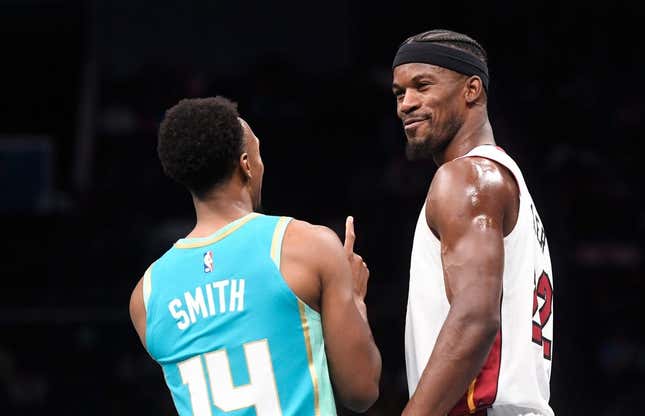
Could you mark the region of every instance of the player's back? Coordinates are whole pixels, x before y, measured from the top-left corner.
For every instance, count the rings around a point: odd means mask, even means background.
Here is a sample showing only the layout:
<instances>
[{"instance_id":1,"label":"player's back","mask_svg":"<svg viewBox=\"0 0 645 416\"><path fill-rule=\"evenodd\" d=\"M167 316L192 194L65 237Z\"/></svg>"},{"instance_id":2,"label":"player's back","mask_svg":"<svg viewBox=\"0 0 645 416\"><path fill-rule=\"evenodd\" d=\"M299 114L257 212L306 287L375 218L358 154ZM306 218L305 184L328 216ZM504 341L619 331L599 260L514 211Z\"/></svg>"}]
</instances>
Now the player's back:
<instances>
[{"instance_id":1,"label":"player's back","mask_svg":"<svg viewBox=\"0 0 645 416\"><path fill-rule=\"evenodd\" d=\"M144 302L146 309L146 347L150 354L161 366L179 415L301 415L336 414L327 365L320 316L297 297L284 280L279 267L282 241L289 218L266 216L253 213L239 219L206 238L180 240L148 269L144 277Z\"/></svg>"}]
</instances>

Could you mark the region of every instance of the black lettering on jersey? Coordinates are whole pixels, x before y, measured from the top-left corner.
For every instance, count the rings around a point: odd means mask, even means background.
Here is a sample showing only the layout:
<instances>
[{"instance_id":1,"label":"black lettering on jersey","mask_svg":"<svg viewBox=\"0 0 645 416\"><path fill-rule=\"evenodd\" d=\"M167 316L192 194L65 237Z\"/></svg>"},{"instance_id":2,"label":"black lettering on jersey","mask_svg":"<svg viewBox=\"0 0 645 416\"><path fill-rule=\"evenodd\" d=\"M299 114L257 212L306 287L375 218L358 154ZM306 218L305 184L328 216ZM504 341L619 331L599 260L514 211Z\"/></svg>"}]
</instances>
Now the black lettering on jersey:
<instances>
[{"instance_id":1,"label":"black lettering on jersey","mask_svg":"<svg viewBox=\"0 0 645 416\"><path fill-rule=\"evenodd\" d=\"M532 213L533 225L537 240L543 252L544 252L544 248L546 243L546 238L544 228L537 212L532 203L530 206Z\"/></svg>"}]
</instances>

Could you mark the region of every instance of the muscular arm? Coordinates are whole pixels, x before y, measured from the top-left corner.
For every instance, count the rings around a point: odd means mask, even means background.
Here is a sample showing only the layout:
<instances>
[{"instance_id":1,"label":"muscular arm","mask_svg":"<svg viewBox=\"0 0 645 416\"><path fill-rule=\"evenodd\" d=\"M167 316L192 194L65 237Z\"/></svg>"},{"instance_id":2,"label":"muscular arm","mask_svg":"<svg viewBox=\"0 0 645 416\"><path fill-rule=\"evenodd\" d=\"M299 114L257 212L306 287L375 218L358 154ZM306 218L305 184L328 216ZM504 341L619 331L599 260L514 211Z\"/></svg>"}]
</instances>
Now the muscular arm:
<instances>
[{"instance_id":1,"label":"muscular arm","mask_svg":"<svg viewBox=\"0 0 645 416\"><path fill-rule=\"evenodd\" d=\"M287 230L283 247L283 263L281 267L286 280L295 292L312 307L320 310L325 344L331 379L337 394L343 405L354 411L362 412L371 406L378 398L381 367L381 358L372 336L368 321L364 302L368 273L361 259L352 252L354 246L344 248L336 234L327 228L312 225L299 221L292 221ZM303 277L311 271L315 274L308 279Z\"/></svg>"},{"instance_id":2,"label":"muscular arm","mask_svg":"<svg viewBox=\"0 0 645 416\"><path fill-rule=\"evenodd\" d=\"M513 187L509 185L510 178L493 161L477 158L466 158L447 163L437 173L428 195L426 210L426 218L429 225L440 237L444 279L450 309L417 387L404 411L404 415L446 415L464 394L483 366L500 326L500 315L504 258L504 248L503 244L505 215L513 205Z\"/></svg>"}]
</instances>

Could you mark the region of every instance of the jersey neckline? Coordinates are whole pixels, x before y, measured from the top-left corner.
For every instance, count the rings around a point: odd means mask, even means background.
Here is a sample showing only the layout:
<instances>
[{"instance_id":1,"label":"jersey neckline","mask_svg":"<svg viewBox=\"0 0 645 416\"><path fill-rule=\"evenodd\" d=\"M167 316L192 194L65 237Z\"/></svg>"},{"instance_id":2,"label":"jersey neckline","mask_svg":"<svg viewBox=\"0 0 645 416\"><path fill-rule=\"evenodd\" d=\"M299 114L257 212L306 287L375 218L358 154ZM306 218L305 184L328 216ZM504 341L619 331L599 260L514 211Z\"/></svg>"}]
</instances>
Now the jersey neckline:
<instances>
[{"instance_id":1,"label":"jersey neckline","mask_svg":"<svg viewBox=\"0 0 645 416\"><path fill-rule=\"evenodd\" d=\"M210 245L223 239L234 232L253 219L261 215L255 212L251 212L238 219L231 222L216 231L210 235L205 237L181 238L174 245L174 247L182 249L200 247Z\"/></svg>"}]
</instances>

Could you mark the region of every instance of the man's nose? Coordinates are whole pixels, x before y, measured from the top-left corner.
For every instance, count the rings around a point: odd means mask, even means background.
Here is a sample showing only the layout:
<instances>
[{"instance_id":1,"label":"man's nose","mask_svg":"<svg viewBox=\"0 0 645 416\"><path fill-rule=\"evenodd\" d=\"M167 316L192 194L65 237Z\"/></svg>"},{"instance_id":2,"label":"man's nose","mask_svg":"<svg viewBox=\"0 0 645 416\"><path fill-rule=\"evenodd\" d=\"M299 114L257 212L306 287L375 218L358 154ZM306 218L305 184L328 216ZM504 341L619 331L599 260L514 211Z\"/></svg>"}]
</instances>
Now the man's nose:
<instances>
[{"instance_id":1,"label":"man's nose","mask_svg":"<svg viewBox=\"0 0 645 416\"><path fill-rule=\"evenodd\" d=\"M403 97L399 103L399 113L402 115L407 114L414 111L420 106L420 102L418 94L412 90L407 90L403 93Z\"/></svg>"}]
</instances>

